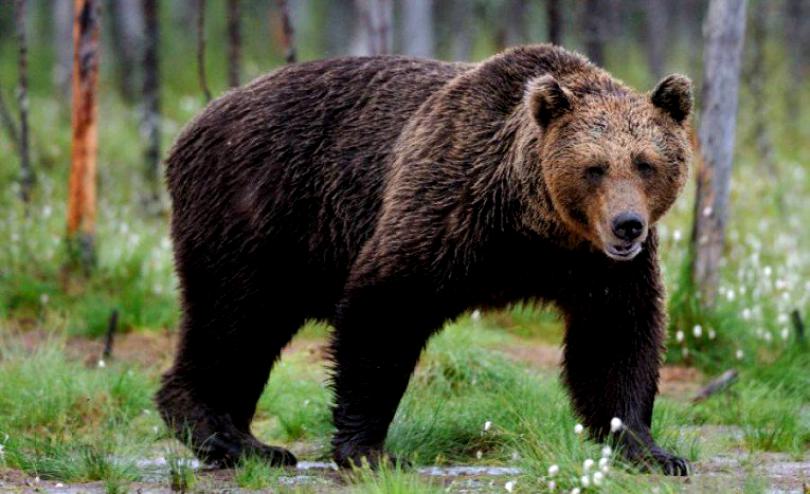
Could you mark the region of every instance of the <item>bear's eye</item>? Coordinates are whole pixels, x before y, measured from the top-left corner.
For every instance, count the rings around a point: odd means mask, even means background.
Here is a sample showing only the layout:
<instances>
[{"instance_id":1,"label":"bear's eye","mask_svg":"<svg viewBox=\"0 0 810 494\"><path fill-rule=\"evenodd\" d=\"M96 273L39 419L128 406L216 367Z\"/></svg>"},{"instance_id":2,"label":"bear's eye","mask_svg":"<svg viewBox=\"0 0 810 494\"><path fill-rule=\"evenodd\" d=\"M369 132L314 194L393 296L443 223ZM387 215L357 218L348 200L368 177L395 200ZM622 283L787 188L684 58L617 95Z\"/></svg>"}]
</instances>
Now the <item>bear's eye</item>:
<instances>
[{"instance_id":1,"label":"bear's eye","mask_svg":"<svg viewBox=\"0 0 810 494\"><path fill-rule=\"evenodd\" d=\"M645 161L640 161L636 163L636 167L638 171L642 177L649 177L653 175L655 171L654 167L649 163Z\"/></svg>"},{"instance_id":2,"label":"bear's eye","mask_svg":"<svg viewBox=\"0 0 810 494\"><path fill-rule=\"evenodd\" d=\"M586 168L585 173L586 178L591 181L595 182L600 180L606 173L606 167L603 165L594 165Z\"/></svg>"}]
</instances>

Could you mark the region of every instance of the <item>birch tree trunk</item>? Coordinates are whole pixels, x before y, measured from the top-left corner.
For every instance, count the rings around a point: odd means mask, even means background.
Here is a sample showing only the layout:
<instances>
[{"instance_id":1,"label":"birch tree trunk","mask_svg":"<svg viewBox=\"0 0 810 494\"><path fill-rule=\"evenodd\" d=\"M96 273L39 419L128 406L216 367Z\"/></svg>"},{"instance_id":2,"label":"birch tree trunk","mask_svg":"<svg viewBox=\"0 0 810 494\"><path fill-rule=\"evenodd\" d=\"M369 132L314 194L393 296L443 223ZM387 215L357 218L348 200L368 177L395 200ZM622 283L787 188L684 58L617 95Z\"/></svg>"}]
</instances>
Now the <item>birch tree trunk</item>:
<instances>
[{"instance_id":1,"label":"birch tree trunk","mask_svg":"<svg viewBox=\"0 0 810 494\"><path fill-rule=\"evenodd\" d=\"M546 0L546 9L547 23L548 41L553 44L558 45L562 45L562 13L560 0Z\"/></svg>"},{"instance_id":2,"label":"birch tree trunk","mask_svg":"<svg viewBox=\"0 0 810 494\"><path fill-rule=\"evenodd\" d=\"M26 204L30 202L30 196L35 180L35 176L30 157L29 114L28 81L28 61L26 29L26 0L15 0L15 21L18 46L18 69L19 75L18 95L19 117L19 134L20 178L20 197Z\"/></svg>"},{"instance_id":3,"label":"birch tree trunk","mask_svg":"<svg viewBox=\"0 0 810 494\"><path fill-rule=\"evenodd\" d=\"M357 55L376 55L390 53L393 45L393 34L392 30L393 8L392 0L355 0L355 9L357 13L355 36L352 52Z\"/></svg>"},{"instance_id":4,"label":"birch tree trunk","mask_svg":"<svg viewBox=\"0 0 810 494\"><path fill-rule=\"evenodd\" d=\"M99 59L98 45L99 37L99 16L97 0L74 0L74 54L72 96L72 134L71 165L67 217L67 237L73 261L78 261L87 272L95 263L96 171L97 145L97 94Z\"/></svg>"},{"instance_id":5,"label":"birch tree trunk","mask_svg":"<svg viewBox=\"0 0 810 494\"><path fill-rule=\"evenodd\" d=\"M230 87L236 87L240 85L241 58L241 46L242 42L241 37L240 0L228 0L227 5L228 45L228 79Z\"/></svg>"},{"instance_id":6,"label":"birch tree trunk","mask_svg":"<svg viewBox=\"0 0 810 494\"><path fill-rule=\"evenodd\" d=\"M121 93L124 99L129 102L135 102L138 88L139 62L143 40L144 22L142 10L139 0L107 0L106 4L107 8L111 38L111 47L114 54L112 58Z\"/></svg>"},{"instance_id":7,"label":"birch tree trunk","mask_svg":"<svg viewBox=\"0 0 810 494\"><path fill-rule=\"evenodd\" d=\"M704 306L712 306L715 300L719 276L719 266L723 254L735 137L740 68L746 18L746 0L711 0L704 30L705 35L703 84L702 89L702 107L699 132L700 154L697 175L697 190L692 237L693 258L692 263L692 278Z\"/></svg>"},{"instance_id":8,"label":"birch tree trunk","mask_svg":"<svg viewBox=\"0 0 810 494\"><path fill-rule=\"evenodd\" d=\"M410 0L402 4L402 25L401 40L402 52L407 55L426 58L432 58L434 53L433 0Z\"/></svg>"},{"instance_id":9,"label":"birch tree trunk","mask_svg":"<svg viewBox=\"0 0 810 494\"><path fill-rule=\"evenodd\" d=\"M145 175L148 189L145 203L150 212L158 212L160 208L159 194L160 186L160 136L161 132L159 50L160 35L159 26L159 0L142 0L142 7L145 26L143 61L142 61L144 77L143 82L143 121L141 131L146 144L144 152Z\"/></svg>"},{"instance_id":10,"label":"birch tree trunk","mask_svg":"<svg viewBox=\"0 0 810 494\"><path fill-rule=\"evenodd\" d=\"M56 62L54 68L53 76L54 82L59 91L58 99L61 101L68 101L71 89L72 52L73 46L72 36L73 14L73 2L70 0L61 0L53 2L52 9L54 51L56 55Z\"/></svg>"}]
</instances>

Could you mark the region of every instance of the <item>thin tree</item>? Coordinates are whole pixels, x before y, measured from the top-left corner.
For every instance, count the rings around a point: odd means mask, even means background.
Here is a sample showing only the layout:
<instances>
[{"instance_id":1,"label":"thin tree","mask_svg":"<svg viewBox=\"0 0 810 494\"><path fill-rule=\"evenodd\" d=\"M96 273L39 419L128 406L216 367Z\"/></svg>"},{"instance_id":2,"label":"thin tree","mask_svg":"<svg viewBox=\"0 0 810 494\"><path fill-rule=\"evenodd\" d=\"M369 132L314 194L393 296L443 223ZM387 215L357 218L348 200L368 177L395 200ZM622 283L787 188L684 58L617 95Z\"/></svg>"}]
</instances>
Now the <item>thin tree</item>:
<instances>
[{"instance_id":1,"label":"thin tree","mask_svg":"<svg viewBox=\"0 0 810 494\"><path fill-rule=\"evenodd\" d=\"M19 131L9 108L3 96L2 88L0 88L0 122L11 143L15 150L19 151Z\"/></svg>"},{"instance_id":2,"label":"thin tree","mask_svg":"<svg viewBox=\"0 0 810 494\"><path fill-rule=\"evenodd\" d=\"M228 50L228 76L229 86L236 87L240 85L241 57L241 46L242 42L241 35L241 29L240 0L228 0L227 5Z\"/></svg>"},{"instance_id":3,"label":"thin tree","mask_svg":"<svg viewBox=\"0 0 810 494\"><path fill-rule=\"evenodd\" d=\"M654 80L658 80L663 76L665 67L666 47L667 16L666 7L666 0L644 0L646 36L643 45L645 46L648 64L649 68Z\"/></svg>"},{"instance_id":4,"label":"thin tree","mask_svg":"<svg viewBox=\"0 0 810 494\"><path fill-rule=\"evenodd\" d=\"M606 0L585 0L582 4L582 25L586 54L592 62L599 66L603 66L605 62L605 49L604 49L606 33L604 4Z\"/></svg>"},{"instance_id":5,"label":"thin tree","mask_svg":"<svg viewBox=\"0 0 810 494\"><path fill-rule=\"evenodd\" d=\"M546 13L547 21L548 41L556 45L562 44L562 12L560 2L560 0L546 0Z\"/></svg>"},{"instance_id":6,"label":"thin tree","mask_svg":"<svg viewBox=\"0 0 810 494\"><path fill-rule=\"evenodd\" d=\"M453 60L469 60L471 55L473 45L475 36L475 8L470 8L467 0L453 0L450 7L451 17L450 21L452 42L451 41Z\"/></svg>"},{"instance_id":7,"label":"thin tree","mask_svg":"<svg viewBox=\"0 0 810 494\"><path fill-rule=\"evenodd\" d=\"M281 25L280 39L282 47L284 51L284 58L286 63L295 63L297 58L294 40L294 29L292 23L288 4L287 0L277 0L277 3Z\"/></svg>"},{"instance_id":8,"label":"thin tree","mask_svg":"<svg viewBox=\"0 0 810 494\"><path fill-rule=\"evenodd\" d=\"M355 38L356 49L354 51L359 54L376 55L390 53L392 48L392 31L393 5L391 0L355 0L355 7L358 15L357 32Z\"/></svg>"},{"instance_id":9,"label":"thin tree","mask_svg":"<svg viewBox=\"0 0 810 494\"><path fill-rule=\"evenodd\" d=\"M98 0L74 0L74 53L72 95L72 141L67 220L67 237L73 261L78 261L87 272L95 264L96 171L97 147L97 115L98 111L97 98L99 59L98 43L100 23L98 5Z\"/></svg>"},{"instance_id":10,"label":"thin tree","mask_svg":"<svg viewBox=\"0 0 810 494\"><path fill-rule=\"evenodd\" d=\"M137 69L143 41L144 23L143 14L139 0L106 0L109 23L106 23L109 28L111 36L111 47L114 54L112 58L119 87L122 97L129 102L135 102L138 86L138 79L139 73Z\"/></svg>"},{"instance_id":11,"label":"thin tree","mask_svg":"<svg viewBox=\"0 0 810 494\"><path fill-rule=\"evenodd\" d=\"M808 21L807 17L810 13L810 7L807 0L786 0L784 4L784 27L785 45L788 57L788 89L786 93L786 98L788 119L793 123L790 127L795 128L800 115L800 98L803 88L807 46L810 41L810 36L806 36L805 31L809 29L805 25Z\"/></svg>"},{"instance_id":12,"label":"thin tree","mask_svg":"<svg viewBox=\"0 0 810 494\"><path fill-rule=\"evenodd\" d=\"M73 2L69 0L53 1L52 13L54 53L56 54L54 77L54 82L59 92L57 100L69 102L72 80L71 73L73 60L72 55L73 44L72 37L73 15Z\"/></svg>"},{"instance_id":13,"label":"thin tree","mask_svg":"<svg viewBox=\"0 0 810 494\"><path fill-rule=\"evenodd\" d=\"M197 0L196 4L197 36L196 50L197 60L197 67L199 83L206 102L211 101L211 94L206 77L205 58L206 43L205 26L205 16L206 0Z\"/></svg>"},{"instance_id":14,"label":"thin tree","mask_svg":"<svg viewBox=\"0 0 810 494\"><path fill-rule=\"evenodd\" d=\"M777 180L777 175L773 153L773 146L769 129L769 121L767 107L768 98L766 94L767 80L767 72L765 50L768 37L768 23L770 10L766 1L758 0L753 3L750 13L750 52L751 56L747 68L747 78L753 109L753 137L760 164L763 169L772 180Z\"/></svg>"},{"instance_id":15,"label":"thin tree","mask_svg":"<svg viewBox=\"0 0 810 494\"><path fill-rule=\"evenodd\" d=\"M18 45L18 63L19 81L18 90L19 124L18 147L20 159L20 197L26 203L30 202L31 191L35 182L35 176L30 157L29 117L27 40L25 27L26 15L26 0L15 0L15 15L16 33Z\"/></svg>"},{"instance_id":16,"label":"thin tree","mask_svg":"<svg viewBox=\"0 0 810 494\"><path fill-rule=\"evenodd\" d=\"M726 224L727 220L737 112L740 68L746 17L746 0L710 0L705 29L704 65L699 136L700 159L697 175L697 188L692 237L692 279L704 306L712 306L716 296L719 277L719 265L723 254Z\"/></svg>"},{"instance_id":17,"label":"thin tree","mask_svg":"<svg viewBox=\"0 0 810 494\"><path fill-rule=\"evenodd\" d=\"M401 43L403 53L412 56L429 58L433 56L434 50L433 4L433 0L411 0L402 4L402 20Z\"/></svg>"},{"instance_id":18,"label":"thin tree","mask_svg":"<svg viewBox=\"0 0 810 494\"><path fill-rule=\"evenodd\" d=\"M147 144L144 151L145 173L149 190L147 201L147 206L151 209L159 209L160 159L160 145L161 123L159 81L159 43L160 39L159 22L159 0L142 0L142 8L145 27L143 62L143 96L144 106L142 131Z\"/></svg>"}]
</instances>

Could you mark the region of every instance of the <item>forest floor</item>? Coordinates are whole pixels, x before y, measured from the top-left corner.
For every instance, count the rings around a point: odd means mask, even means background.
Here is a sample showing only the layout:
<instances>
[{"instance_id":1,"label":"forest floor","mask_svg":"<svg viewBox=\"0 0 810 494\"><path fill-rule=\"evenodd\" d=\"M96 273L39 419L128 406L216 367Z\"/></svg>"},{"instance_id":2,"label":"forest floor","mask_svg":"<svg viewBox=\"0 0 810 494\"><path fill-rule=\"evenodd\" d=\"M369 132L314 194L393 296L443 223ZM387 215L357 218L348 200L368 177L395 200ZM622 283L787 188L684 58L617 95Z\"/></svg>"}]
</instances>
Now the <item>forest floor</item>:
<instances>
[{"instance_id":1,"label":"forest floor","mask_svg":"<svg viewBox=\"0 0 810 494\"><path fill-rule=\"evenodd\" d=\"M457 413L435 412L429 420L407 400L393 428L393 449L410 450L412 456L437 454L432 462L418 461L412 471L389 470L376 475L363 470L350 475L332 470L326 457L328 434L328 398L322 397L326 338L317 328L296 339L286 350L278 370L288 382L291 396L273 401L304 399L303 408L311 408L310 402L323 409L303 412L304 418L292 416L303 407L296 405L274 409L267 397L275 398L279 389L272 379L259 407L254 428L267 442L282 443L304 460L296 469L272 469L250 461L234 470L213 470L198 464L179 443L167 437L149 400L160 372L170 364L176 333L152 331L126 333L116 337L113 360L99 365L103 341L79 336L57 338L43 331L31 330L9 333L2 342L5 348L14 348L12 358L0 359L0 379L9 375L8 370L19 357L47 366L49 359L58 358L63 379L94 380L93 374L114 374L112 387L82 386L70 400L90 401L102 398L120 402L135 401L142 411L117 418L113 425L97 416L118 414L115 402L106 411L85 403L78 420L124 429L115 431L114 447L101 449L114 458L127 454L127 459L88 461L88 453L73 457L71 442L110 441L96 431L69 431L62 446L20 445L12 462L25 469L0 466L0 492L94 493L99 492L172 492L172 488L197 492L504 492L546 492L549 479L558 483L558 492L567 492L579 482L586 451L560 458L561 473L552 478L542 472L558 452L533 454L519 449L520 437L509 437L517 426L502 415L503 430L494 416L492 426L484 426L485 409L475 423L466 417L447 427L428 431L437 441L433 448L425 446L425 438L410 439L402 430L410 425L423 430L427 420L453 421ZM610 469L599 492L754 492L807 494L810 484L810 455L802 446L792 451L771 451L780 447L752 447L750 423L732 424L724 417L712 422L712 401L736 408L735 400L746 400L742 382L696 406L690 401L709 378L694 368L668 365L662 369L660 403L664 403L667 445L690 457L695 470L688 480L631 472L621 465ZM489 369L495 374L516 369L534 378L556 381L561 353L558 345L540 338L499 333L487 328L475 328L473 339L482 341L477 356L493 357L506 367ZM433 374L438 361L459 359L445 345L452 347L466 341L454 327L451 335L429 349L408 395L423 394L436 384L425 383L424 376ZM71 422L71 410L55 411L38 425L40 440L49 440L44 435L59 436L61 427ZM488 387L484 379L510 381L514 375L473 375L452 377ZM551 395L545 398L566 409L567 404L555 381ZM548 439L551 451L577 435L572 432ZM120 378L136 374L146 376L142 386L120 384ZM96 464L96 479L80 466L58 465L59 461ZM469 362L443 363L441 374L450 375ZM143 447L133 450L119 445L130 435ZM676 411L702 407L703 412L692 413L683 421ZM520 403L526 396L514 395L515 406L532 406L534 402ZM457 451L454 457L442 457L442 447ZM810 421L810 411L805 403L801 420ZM6 436L6 457L15 449ZM56 345L62 358L47 353ZM26 379L24 370L13 374ZM535 447L544 448L542 436ZM452 431L456 428L473 428L467 431ZM486 400L486 393L474 399ZM534 435L524 430L519 435Z\"/></svg>"}]
</instances>

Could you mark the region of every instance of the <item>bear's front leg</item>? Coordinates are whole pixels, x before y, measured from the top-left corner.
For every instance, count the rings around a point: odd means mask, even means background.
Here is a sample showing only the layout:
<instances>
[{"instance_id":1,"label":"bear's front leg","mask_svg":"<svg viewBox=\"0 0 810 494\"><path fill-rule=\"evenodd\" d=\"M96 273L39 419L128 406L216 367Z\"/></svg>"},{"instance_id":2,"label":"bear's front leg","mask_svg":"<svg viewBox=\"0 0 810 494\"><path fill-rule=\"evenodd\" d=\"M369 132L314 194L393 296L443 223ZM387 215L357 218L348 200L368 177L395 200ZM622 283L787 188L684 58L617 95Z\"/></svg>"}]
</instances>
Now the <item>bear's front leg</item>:
<instances>
[{"instance_id":1,"label":"bear's front leg","mask_svg":"<svg viewBox=\"0 0 810 494\"><path fill-rule=\"evenodd\" d=\"M664 336L663 290L654 253L644 253L635 260L589 267L560 304L565 316L567 326L564 354L564 377L577 413L597 440L609 440L618 445L629 460L644 467L657 464L667 475L688 475L689 462L660 448L654 441L650 431ZM618 430L610 431L613 417L619 418L624 425Z\"/></svg>"},{"instance_id":2,"label":"bear's front leg","mask_svg":"<svg viewBox=\"0 0 810 494\"><path fill-rule=\"evenodd\" d=\"M333 439L333 457L340 467L360 466L366 461L374 468L382 461L397 461L383 452L383 444L390 424L421 352L430 336L443 322L428 294L421 284L401 279L381 279L376 275L369 273L355 278L338 309L335 322L335 331L332 343L332 357L334 362L333 379L335 398L333 417L336 432Z\"/></svg>"}]
</instances>

